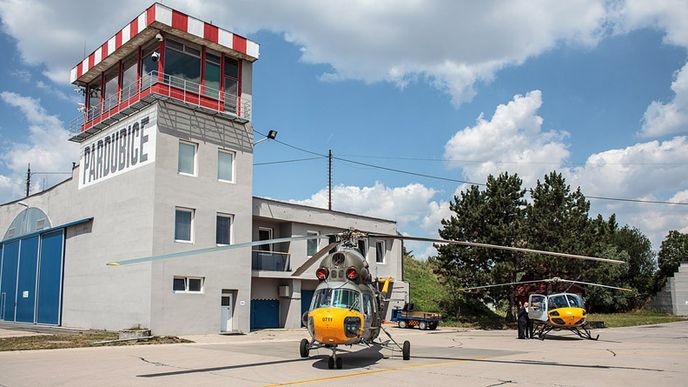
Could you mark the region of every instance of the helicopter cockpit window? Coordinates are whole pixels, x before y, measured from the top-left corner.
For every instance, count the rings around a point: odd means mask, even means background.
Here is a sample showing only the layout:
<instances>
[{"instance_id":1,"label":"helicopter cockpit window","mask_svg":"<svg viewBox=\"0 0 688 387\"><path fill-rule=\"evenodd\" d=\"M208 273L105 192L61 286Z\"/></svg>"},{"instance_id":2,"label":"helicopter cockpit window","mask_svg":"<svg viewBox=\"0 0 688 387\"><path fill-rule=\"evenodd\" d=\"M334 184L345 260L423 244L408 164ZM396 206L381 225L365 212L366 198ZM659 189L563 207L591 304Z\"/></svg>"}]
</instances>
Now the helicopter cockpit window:
<instances>
[{"instance_id":1,"label":"helicopter cockpit window","mask_svg":"<svg viewBox=\"0 0 688 387\"><path fill-rule=\"evenodd\" d=\"M312 301L311 310L313 309L331 307L354 309L360 311L362 308L361 304L360 293L356 291L348 289L319 289L315 294Z\"/></svg>"},{"instance_id":2,"label":"helicopter cockpit window","mask_svg":"<svg viewBox=\"0 0 688 387\"><path fill-rule=\"evenodd\" d=\"M373 313L373 303L371 295L366 293L367 294L363 294L363 311L364 315L370 317Z\"/></svg>"},{"instance_id":3,"label":"helicopter cockpit window","mask_svg":"<svg viewBox=\"0 0 688 387\"><path fill-rule=\"evenodd\" d=\"M553 296L549 297L549 301L548 302L550 309L562 308L566 308L569 307L569 306L566 299L564 295L555 295L557 296Z\"/></svg>"},{"instance_id":4,"label":"helicopter cockpit window","mask_svg":"<svg viewBox=\"0 0 688 387\"><path fill-rule=\"evenodd\" d=\"M335 289L332 298L332 307L355 309L361 311L361 306L360 293L356 291L348 289Z\"/></svg>"},{"instance_id":5,"label":"helicopter cockpit window","mask_svg":"<svg viewBox=\"0 0 688 387\"><path fill-rule=\"evenodd\" d=\"M315 309L320 308L329 307L332 301L332 297L333 289L320 289L315 293L312 304L311 309Z\"/></svg>"},{"instance_id":6,"label":"helicopter cockpit window","mask_svg":"<svg viewBox=\"0 0 688 387\"><path fill-rule=\"evenodd\" d=\"M566 296L568 300L570 306L573 307L582 308L583 306L582 300L581 300L579 296L572 294L567 294Z\"/></svg>"}]
</instances>

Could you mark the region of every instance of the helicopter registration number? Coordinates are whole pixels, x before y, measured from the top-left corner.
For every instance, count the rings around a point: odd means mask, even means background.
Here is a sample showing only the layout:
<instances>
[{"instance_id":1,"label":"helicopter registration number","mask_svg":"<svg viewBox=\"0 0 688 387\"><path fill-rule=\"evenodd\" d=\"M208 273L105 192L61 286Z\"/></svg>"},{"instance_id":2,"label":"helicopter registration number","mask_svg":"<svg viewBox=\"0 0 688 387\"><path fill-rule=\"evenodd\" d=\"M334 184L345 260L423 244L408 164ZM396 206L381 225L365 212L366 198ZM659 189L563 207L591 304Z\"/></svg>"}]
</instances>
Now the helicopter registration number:
<instances>
[{"instance_id":1,"label":"helicopter registration number","mask_svg":"<svg viewBox=\"0 0 688 387\"><path fill-rule=\"evenodd\" d=\"M333 318L331 317L322 317L322 321L325 322L332 322L333 320Z\"/></svg>"}]
</instances>

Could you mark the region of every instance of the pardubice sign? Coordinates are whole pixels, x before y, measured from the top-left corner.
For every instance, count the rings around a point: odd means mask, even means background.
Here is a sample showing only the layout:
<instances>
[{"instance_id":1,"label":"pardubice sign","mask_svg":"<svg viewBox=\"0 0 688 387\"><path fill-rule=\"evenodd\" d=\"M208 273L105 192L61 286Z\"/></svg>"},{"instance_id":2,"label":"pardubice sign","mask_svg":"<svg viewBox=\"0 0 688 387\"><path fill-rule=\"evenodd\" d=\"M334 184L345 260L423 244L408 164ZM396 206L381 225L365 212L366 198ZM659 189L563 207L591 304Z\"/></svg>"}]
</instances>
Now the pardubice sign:
<instances>
[{"instance_id":1,"label":"pardubice sign","mask_svg":"<svg viewBox=\"0 0 688 387\"><path fill-rule=\"evenodd\" d=\"M157 111L155 106L136 114L131 117L116 124L82 145L80 163L82 167L80 172L79 189L83 188L125 173L150 163L154 161L155 157L157 124Z\"/></svg>"}]
</instances>

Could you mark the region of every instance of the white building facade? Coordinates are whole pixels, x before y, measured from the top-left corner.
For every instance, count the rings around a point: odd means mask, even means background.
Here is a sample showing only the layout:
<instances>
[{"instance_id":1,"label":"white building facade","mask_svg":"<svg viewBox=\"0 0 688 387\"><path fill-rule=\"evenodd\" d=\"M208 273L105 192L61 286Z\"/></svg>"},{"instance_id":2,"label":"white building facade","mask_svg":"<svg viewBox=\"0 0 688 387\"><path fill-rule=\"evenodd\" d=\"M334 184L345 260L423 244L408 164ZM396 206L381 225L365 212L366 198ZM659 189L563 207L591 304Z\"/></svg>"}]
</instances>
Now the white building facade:
<instances>
[{"instance_id":1,"label":"white building facade","mask_svg":"<svg viewBox=\"0 0 688 387\"><path fill-rule=\"evenodd\" d=\"M118 267L107 266L106 262L287 236L332 233L350 228L386 234L397 234L396 222L257 198L252 196L253 130L251 125L252 89L252 67L260 52L256 43L159 4L154 4L76 66L71 75L74 84L83 88L85 95L85 114L76 124L73 140L81 144L80 163L73 169L71 178L43 192L0 206L0 287L0 320L74 327L119 330L137 326L150 328L154 334L184 334L245 331L253 329L301 326L301 315L308 307L316 281L313 269L296 278L291 273L327 241L302 241L229 250ZM368 240L360 242L374 275L397 278L394 298L400 305L407 300L408 288L402 281L402 246L400 240Z\"/></svg>"}]
</instances>

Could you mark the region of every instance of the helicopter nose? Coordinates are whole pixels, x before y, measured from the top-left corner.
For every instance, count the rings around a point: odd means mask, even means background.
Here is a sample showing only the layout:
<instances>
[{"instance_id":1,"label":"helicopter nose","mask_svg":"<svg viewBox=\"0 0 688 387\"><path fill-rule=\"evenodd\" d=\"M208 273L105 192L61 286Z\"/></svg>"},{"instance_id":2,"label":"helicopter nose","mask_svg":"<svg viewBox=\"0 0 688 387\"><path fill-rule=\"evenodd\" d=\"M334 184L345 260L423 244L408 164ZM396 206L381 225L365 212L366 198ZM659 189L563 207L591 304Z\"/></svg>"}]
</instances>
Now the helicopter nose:
<instances>
[{"instance_id":1,"label":"helicopter nose","mask_svg":"<svg viewBox=\"0 0 688 387\"><path fill-rule=\"evenodd\" d=\"M312 317L312 333L315 339L320 342L326 344L344 344L353 340L359 336L362 332L363 320L363 316L356 311L351 311L339 308L323 308L311 311L309 315L309 321Z\"/></svg>"}]
</instances>

